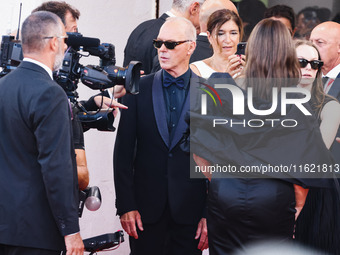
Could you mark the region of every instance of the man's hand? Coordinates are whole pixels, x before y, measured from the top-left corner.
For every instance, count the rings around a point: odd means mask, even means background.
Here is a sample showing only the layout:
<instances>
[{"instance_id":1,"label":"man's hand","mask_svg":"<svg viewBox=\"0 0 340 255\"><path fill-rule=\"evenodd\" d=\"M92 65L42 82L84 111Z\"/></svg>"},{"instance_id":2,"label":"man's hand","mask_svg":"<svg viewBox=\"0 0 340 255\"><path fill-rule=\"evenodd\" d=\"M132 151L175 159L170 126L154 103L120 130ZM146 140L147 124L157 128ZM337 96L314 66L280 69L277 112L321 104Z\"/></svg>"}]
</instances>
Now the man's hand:
<instances>
[{"instance_id":1,"label":"man's hand","mask_svg":"<svg viewBox=\"0 0 340 255\"><path fill-rule=\"evenodd\" d=\"M84 251L84 246L80 233L77 233L77 234L65 236L64 238L67 252L66 255L83 255Z\"/></svg>"},{"instance_id":2,"label":"man's hand","mask_svg":"<svg viewBox=\"0 0 340 255\"><path fill-rule=\"evenodd\" d=\"M195 239L201 238L200 239L198 246L198 250L199 249L203 251L203 250L208 248L208 238L207 227L207 223L205 218L202 218L198 224L198 227L196 233Z\"/></svg>"},{"instance_id":3,"label":"man's hand","mask_svg":"<svg viewBox=\"0 0 340 255\"><path fill-rule=\"evenodd\" d=\"M340 143L340 137L336 137L336 142Z\"/></svg>"},{"instance_id":4,"label":"man's hand","mask_svg":"<svg viewBox=\"0 0 340 255\"><path fill-rule=\"evenodd\" d=\"M115 100L104 96L98 95L99 96L95 96L94 99L95 102L98 107L101 107L101 109L116 108L118 108L127 109L128 107L124 105L119 103Z\"/></svg>"},{"instance_id":5,"label":"man's hand","mask_svg":"<svg viewBox=\"0 0 340 255\"><path fill-rule=\"evenodd\" d=\"M129 235L135 238L136 239L138 239L138 236L136 227L136 223L140 231L144 231L142 223L141 216L137 210L133 210L135 211L131 211L124 214L120 217L121 224L123 228L127 233Z\"/></svg>"}]
</instances>

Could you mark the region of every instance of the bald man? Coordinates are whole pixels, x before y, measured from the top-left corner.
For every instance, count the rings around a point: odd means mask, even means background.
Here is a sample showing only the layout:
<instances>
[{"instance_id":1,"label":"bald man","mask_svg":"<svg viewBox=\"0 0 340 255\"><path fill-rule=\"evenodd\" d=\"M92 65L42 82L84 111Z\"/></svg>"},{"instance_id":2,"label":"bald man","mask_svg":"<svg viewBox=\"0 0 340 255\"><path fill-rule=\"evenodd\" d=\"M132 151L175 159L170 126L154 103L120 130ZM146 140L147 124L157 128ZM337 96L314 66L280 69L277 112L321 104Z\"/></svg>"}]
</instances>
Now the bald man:
<instances>
[{"instance_id":1,"label":"bald man","mask_svg":"<svg viewBox=\"0 0 340 255\"><path fill-rule=\"evenodd\" d=\"M229 9L237 13L238 13L236 6L229 0L206 0L202 5L200 11L199 17L199 21L200 29L201 33L197 35L196 44L197 42L196 48L190 59L190 63L208 58L213 55L213 51L208 40L206 30L207 32L207 23L210 15L215 11L221 9ZM158 56L154 56L152 72L156 72L161 69L158 59Z\"/></svg>"},{"instance_id":2,"label":"bald man","mask_svg":"<svg viewBox=\"0 0 340 255\"><path fill-rule=\"evenodd\" d=\"M315 44L319 51L321 56L321 59L324 63L322 70L323 76L328 78L324 85L324 91L328 94L340 100L340 24L335 22L328 21L320 24L313 29L311 35L310 40ZM340 163L340 143L334 142L330 149L336 161L336 163ZM337 137L340 137L340 131L338 128Z\"/></svg>"},{"instance_id":3,"label":"bald man","mask_svg":"<svg viewBox=\"0 0 340 255\"><path fill-rule=\"evenodd\" d=\"M208 246L206 223L204 215L206 192L206 184L204 179L190 180L190 160L193 165L192 157L181 149L180 145L188 125L185 121L185 114L189 109L189 97L192 78L198 77L189 69L189 60L195 48L196 32L195 28L190 21L182 17L170 17L161 28L154 45L158 52L159 61L162 69L155 73L140 78L140 93L136 96L128 95L123 98L123 103L127 105L128 109L122 111L114 151L114 175L116 194L116 205L123 229L130 235L130 241L131 255L202 255L201 251Z\"/></svg>"},{"instance_id":4,"label":"bald man","mask_svg":"<svg viewBox=\"0 0 340 255\"><path fill-rule=\"evenodd\" d=\"M123 65L126 66L133 60L142 61L142 68L145 74L154 73L153 68L155 64L158 64L156 70L160 70L159 63L157 63L157 53L156 49L152 46L152 40L156 38L158 34L160 28L168 17L183 17L191 21L194 26L195 26L197 34L200 32L199 18L200 6L203 4L204 0L173 0L171 10L161 15L158 19L154 19L148 20L142 23L135 28L130 35L124 50L124 60Z\"/></svg>"}]
</instances>

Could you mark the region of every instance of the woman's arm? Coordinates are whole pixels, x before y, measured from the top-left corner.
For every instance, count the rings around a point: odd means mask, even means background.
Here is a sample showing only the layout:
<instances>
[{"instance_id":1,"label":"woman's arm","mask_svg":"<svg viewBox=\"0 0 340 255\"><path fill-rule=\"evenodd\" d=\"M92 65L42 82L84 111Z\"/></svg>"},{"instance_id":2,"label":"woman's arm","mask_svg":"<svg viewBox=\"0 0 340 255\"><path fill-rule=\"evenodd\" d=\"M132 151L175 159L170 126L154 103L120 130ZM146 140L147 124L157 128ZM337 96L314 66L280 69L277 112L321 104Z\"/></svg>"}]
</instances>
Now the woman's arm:
<instances>
[{"instance_id":1,"label":"woman's arm","mask_svg":"<svg viewBox=\"0 0 340 255\"><path fill-rule=\"evenodd\" d=\"M206 171L202 171L203 169L202 167L206 167L211 165L211 163L203 158L200 157L195 154L193 154L194 161L196 162L197 166L200 166L198 167L202 168L201 171L204 175L210 182L211 180L212 175L211 173Z\"/></svg>"},{"instance_id":2,"label":"woman's arm","mask_svg":"<svg viewBox=\"0 0 340 255\"><path fill-rule=\"evenodd\" d=\"M305 189L302 187L298 185L294 184L295 196L296 203L295 210L296 208L295 219L296 221L301 211L302 210L305 203L306 199L309 189Z\"/></svg>"},{"instance_id":3,"label":"woman's arm","mask_svg":"<svg viewBox=\"0 0 340 255\"><path fill-rule=\"evenodd\" d=\"M320 129L323 140L327 148L329 149L334 141L336 136L337 131L339 127L340 121L340 104L333 100L324 105L320 116L321 120Z\"/></svg>"}]
</instances>

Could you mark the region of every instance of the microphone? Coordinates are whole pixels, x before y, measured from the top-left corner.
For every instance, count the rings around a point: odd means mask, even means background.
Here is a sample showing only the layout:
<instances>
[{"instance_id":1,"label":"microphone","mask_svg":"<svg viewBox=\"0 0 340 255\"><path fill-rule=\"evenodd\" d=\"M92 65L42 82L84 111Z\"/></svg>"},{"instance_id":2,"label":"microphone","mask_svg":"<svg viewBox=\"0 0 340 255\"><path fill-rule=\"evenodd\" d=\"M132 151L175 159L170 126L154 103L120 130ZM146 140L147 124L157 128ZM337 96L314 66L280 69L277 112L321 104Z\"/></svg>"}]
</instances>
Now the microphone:
<instances>
[{"instance_id":1,"label":"microphone","mask_svg":"<svg viewBox=\"0 0 340 255\"><path fill-rule=\"evenodd\" d=\"M101 205L101 194L99 189L97 186L93 186L91 187L86 189L87 197L85 201L85 205L87 209L91 211L95 211L99 209Z\"/></svg>"},{"instance_id":2,"label":"microphone","mask_svg":"<svg viewBox=\"0 0 340 255\"><path fill-rule=\"evenodd\" d=\"M99 47L100 43L100 41L98 38L84 37L79 33L66 33L68 34L67 45L73 47L81 47L79 46L88 47Z\"/></svg>"}]
</instances>

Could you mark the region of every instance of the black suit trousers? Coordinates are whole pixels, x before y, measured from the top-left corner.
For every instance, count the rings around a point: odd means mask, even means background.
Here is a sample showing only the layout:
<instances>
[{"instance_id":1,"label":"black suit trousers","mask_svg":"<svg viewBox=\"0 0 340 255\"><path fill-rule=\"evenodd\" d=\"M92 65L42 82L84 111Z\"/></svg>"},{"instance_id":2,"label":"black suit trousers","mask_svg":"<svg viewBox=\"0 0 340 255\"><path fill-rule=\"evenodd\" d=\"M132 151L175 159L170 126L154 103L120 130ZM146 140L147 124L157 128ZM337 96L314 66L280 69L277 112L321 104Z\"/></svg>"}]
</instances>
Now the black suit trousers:
<instances>
[{"instance_id":1,"label":"black suit trousers","mask_svg":"<svg viewBox=\"0 0 340 255\"><path fill-rule=\"evenodd\" d=\"M131 255L201 255L202 253L198 248L199 239L195 239L197 228L197 224L178 224L172 219L169 206L168 205L159 221L153 224L143 224L144 231L140 231L137 227L138 239L130 236L129 242L130 242Z\"/></svg>"},{"instance_id":2,"label":"black suit trousers","mask_svg":"<svg viewBox=\"0 0 340 255\"><path fill-rule=\"evenodd\" d=\"M0 254L3 255L59 255L63 254L59 251L57 251L42 249L26 247L13 246L9 245L0 244Z\"/></svg>"}]
</instances>

